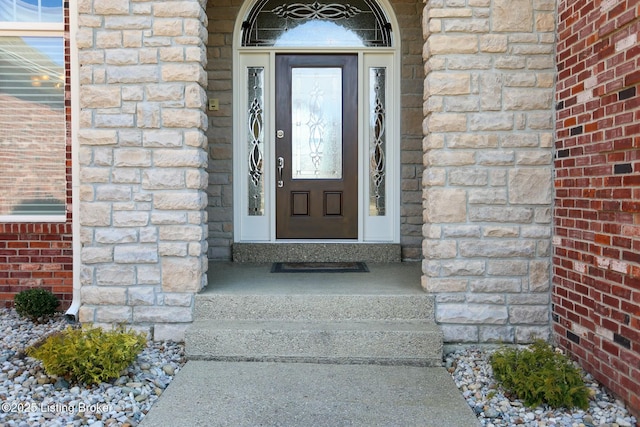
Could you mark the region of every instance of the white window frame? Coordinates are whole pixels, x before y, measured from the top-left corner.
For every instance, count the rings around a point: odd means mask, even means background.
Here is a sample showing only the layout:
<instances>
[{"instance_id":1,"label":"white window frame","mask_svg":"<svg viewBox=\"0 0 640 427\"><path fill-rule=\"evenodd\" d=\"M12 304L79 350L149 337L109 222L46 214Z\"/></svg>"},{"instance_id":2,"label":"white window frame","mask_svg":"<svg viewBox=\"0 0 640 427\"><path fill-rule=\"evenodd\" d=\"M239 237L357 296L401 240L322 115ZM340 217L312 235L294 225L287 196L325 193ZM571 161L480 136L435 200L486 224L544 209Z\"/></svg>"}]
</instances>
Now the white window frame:
<instances>
[{"instance_id":1,"label":"white window frame","mask_svg":"<svg viewBox=\"0 0 640 427\"><path fill-rule=\"evenodd\" d=\"M64 49L64 8L63 11L63 21L58 23L44 22L32 22L28 21L20 22L14 22L0 21L0 37L44 37L59 38L63 39L63 51ZM54 215L0 215L0 223L22 223L26 222L41 223L62 223L66 222L67 214L67 193L65 184L65 213ZM67 159L62 159L65 163Z\"/></svg>"}]
</instances>

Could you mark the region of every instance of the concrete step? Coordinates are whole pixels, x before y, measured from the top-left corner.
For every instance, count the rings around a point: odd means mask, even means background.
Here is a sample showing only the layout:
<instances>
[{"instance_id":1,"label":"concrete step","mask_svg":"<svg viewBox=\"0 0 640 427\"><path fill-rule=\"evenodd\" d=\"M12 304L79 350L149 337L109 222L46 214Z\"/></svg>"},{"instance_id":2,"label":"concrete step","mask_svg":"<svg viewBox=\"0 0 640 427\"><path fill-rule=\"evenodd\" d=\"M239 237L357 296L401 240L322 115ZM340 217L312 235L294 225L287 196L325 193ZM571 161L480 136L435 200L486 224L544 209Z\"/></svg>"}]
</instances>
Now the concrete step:
<instances>
[{"instance_id":1,"label":"concrete step","mask_svg":"<svg viewBox=\"0 0 640 427\"><path fill-rule=\"evenodd\" d=\"M228 294L200 294L195 297L194 319L199 320L284 320L293 321L316 320L322 321L363 320L434 320L434 306L433 297L425 294L411 295L310 295L301 294L247 295L230 293Z\"/></svg>"},{"instance_id":2,"label":"concrete step","mask_svg":"<svg viewBox=\"0 0 640 427\"><path fill-rule=\"evenodd\" d=\"M360 363L425 366L440 366L442 361L442 335L435 323L425 320L364 320L318 321L248 320L196 320L187 331L185 339L187 357L191 360L300 362L346 364Z\"/></svg>"},{"instance_id":3,"label":"concrete step","mask_svg":"<svg viewBox=\"0 0 640 427\"><path fill-rule=\"evenodd\" d=\"M228 263L213 266L210 286L195 297L194 322L186 332L185 340L187 356L192 359L227 361L278 361L347 364L355 363L440 366L442 359L442 335L435 322L433 297L421 291L419 284L421 271L420 264L370 264L370 273L322 273L308 274L296 273L270 274L270 264L250 264Z\"/></svg>"}]
</instances>

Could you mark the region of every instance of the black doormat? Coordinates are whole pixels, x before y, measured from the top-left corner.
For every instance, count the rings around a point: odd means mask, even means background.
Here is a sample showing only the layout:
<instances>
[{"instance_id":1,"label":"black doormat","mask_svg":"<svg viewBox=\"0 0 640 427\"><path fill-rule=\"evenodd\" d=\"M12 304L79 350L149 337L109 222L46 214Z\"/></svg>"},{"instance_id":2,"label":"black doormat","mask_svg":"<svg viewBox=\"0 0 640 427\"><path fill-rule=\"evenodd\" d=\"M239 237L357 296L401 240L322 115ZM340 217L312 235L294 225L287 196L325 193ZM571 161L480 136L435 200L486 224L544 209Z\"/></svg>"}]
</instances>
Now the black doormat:
<instances>
[{"instance_id":1,"label":"black doormat","mask_svg":"<svg viewBox=\"0 0 640 427\"><path fill-rule=\"evenodd\" d=\"M356 272L369 272L368 268L364 262L279 262L277 263L273 263L271 270L272 273L333 273Z\"/></svg>"}]
</instances>

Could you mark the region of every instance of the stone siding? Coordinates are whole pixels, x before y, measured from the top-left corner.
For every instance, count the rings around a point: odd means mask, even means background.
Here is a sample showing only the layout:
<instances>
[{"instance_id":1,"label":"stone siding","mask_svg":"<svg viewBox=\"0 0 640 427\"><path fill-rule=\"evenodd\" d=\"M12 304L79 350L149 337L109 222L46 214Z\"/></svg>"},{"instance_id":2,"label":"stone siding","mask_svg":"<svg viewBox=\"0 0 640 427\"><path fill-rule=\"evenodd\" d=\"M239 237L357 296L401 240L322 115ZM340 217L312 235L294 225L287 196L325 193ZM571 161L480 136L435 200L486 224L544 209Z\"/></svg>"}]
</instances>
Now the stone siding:
<instances>
[{"instance_id":1,"label":"stone siding","mask_svg":"<svg viewBox=\"0 0 640 427\"><path fill-rule=\"evenodd\" d=\"M131 1L81 0L78 5L79 16L78 43L80 67L80 111L79 124L80 199L81 281L81 298L80 321L101 323L130 322L151 330L155 339L180 338L192 318L193 295L206 283L207 257L207 194L207 149L205 108L207 19L201 2L196 0L166 1Z\"/></svg>"},{"instance_id":2,"label":"stone siding","mask_svg":"<svg viewBox=\"0 0 640 427\"><path fill-rule=\"evenodd\" d=\"M232 187L233 177L232 156L233 150L232 125L233 32L236 18L244 1L238 0L227 1L210 0L207 7L209 22L208 63L208 97L219 99L219 111L208 111L209 125L207 133L209 141L209 207L209 258L231 260L231 246L233 242L233 194ZM391 1L400 29L402 48L401 93L402 100L401 123L401 243L403 259L421 259L422 227L421 184L422 174L422 89L424 78L422 59L422 44L421 3Z\"/></svg>"},{"instance_id":3,"label":"stone siding","mask_svg":"<svg viewBox=\"0 0 640 427\"><path fill-rule=\"evenodd\" d=\"M418 2L404 2L396 0L391 0L398 21L402 47L401 58L401 160L401 206L400 210L401 232L401 255L404 260L418 260L422 258L421 250L422 238L422 140L421 123L423 118L421 93L423 89L424 79L424 70L422 58L422 52L424 43L422 35L422 5Z\"/></svg>"},{"instance_id":4,"label":"stone siding","mask_svg":"<svg viewBox=\"0 0 640 427\"><path fill-rule=\"evenodd\" d=\"M496 342L527 342L534 336L549 338L550 306L551 207L553 200L552 176L555 2L551 0L473 0L457 2L427 1L424 13L425 63L423 142L424 155L423 194L424 201L423 288L436 296L436 320L442 327L446 343Z\"/></svg>"},{"instance_id":5,"label":"stone siding","mask_svg":"<svg viewBox=\"0 0 640 427\"><path fill-rule=\"evenodd\" d=\"M559 37L557 53L558 68L556 126L556 188L554 254L553 328L557 342L599 381L628 403L631 409L640 416L640 126L640 82L638 38L640 31L637 1L625 1L593 3L561 1L559 5Z\"/></svg>"},{"instance_id":6,"label":"stone siding","mask_svg":"<svg viewBox=\"0 0 640 427\"><path fill-rule=\"evenodd\" d=\"M208 58L207 72L208 76L208 86L207 93L209 98L219 99L219 111L208 111L209 126L207 131L209 163L208 169L209 177L208 193L209 199L208 211L209 221L209 258L219 260L231 260L231 248L233 241L233 134L233 89L232 79L233 73L233 33L236 19L242 5L243 0L208 0L207 11L209 21Z\"/></svg>"}]
</instances>

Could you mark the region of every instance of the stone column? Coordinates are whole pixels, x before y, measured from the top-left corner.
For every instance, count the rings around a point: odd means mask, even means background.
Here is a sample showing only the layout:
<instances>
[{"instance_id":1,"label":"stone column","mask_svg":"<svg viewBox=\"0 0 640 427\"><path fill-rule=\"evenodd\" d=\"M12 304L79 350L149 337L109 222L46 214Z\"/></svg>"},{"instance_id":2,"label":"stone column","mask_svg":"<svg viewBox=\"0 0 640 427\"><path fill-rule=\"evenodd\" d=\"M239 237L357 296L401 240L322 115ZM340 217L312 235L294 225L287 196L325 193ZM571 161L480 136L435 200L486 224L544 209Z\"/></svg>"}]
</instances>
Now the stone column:
<instances>
[{"instance_id":1,"label":"stone column","mask_svg":"<svg viewBox=\"0 0 640 427\"><path fill-rule=\"evenodd\" d=\"M447 2L432 0L425 7L425 37L424 140L423 200L424 204L423 288L436 296L436 319L442 326L446 342L524 342L535 336L548 337L550 318L550 265L551 207L553 199L552 172L555 1L549 0L471 0L467 2Z\"/></svg>"},{"instance_id":2,"label":"stone column","mask_svg":"<svg viewBox=\"0 0 640 427\"><path fill-rule=\"evenodd\" d=\"M110 323L125 322L150 331L155 339L181 339L185 328L192 320L193 295L206 283L207 257L207 195L207 149L205 108L207 19L201 2L197 0L168 1L80 0L78 40L80 71L80 204L82 282L80 318L82 322Z\"/></svg>"}]
</instances>

